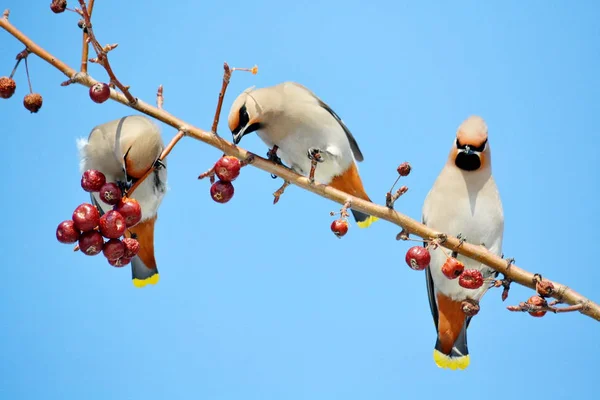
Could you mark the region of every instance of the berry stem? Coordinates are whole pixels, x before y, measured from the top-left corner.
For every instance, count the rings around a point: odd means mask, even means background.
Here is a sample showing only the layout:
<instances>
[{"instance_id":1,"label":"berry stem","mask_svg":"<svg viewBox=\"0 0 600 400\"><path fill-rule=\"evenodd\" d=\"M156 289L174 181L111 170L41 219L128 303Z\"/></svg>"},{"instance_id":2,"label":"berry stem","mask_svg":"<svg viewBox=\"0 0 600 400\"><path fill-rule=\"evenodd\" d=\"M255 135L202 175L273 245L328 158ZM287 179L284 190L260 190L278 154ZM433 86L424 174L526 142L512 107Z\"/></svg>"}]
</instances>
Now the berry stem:
<instances>
[{"instance_id":1,"label":"berry stem","mask_svg":"<svg viewBox=\"0 0 600 400\"><path fill-rule=\"evenodd\" d=\"M87 32L87 29L83 29L82 51L81 64L81 69L80 69L82 73L87 74L88 70L89 43L89 36ZM87 8L88 14L91 19L93 11L94 5L95 0L89 0ZM77 11L71 10L75 12Z\"/></svg>"},{"instance_id":2,"label":"berry stem","mask_svg":"<svg viewBox=\"0 0 600 400\"><path fill-rule=\"evenodd\" d=\"M28 83L30 91L30 93L33 93L32 86L30 78L30 75L28 69L28 61L26 56L25 58L25 66Z\"/></svg>"},{"instance_id":3,"label":"berry stem","mask_svg":"<svg viewBox=\"0 0 600 400\"><path fill-rule=\"evenodd\" d=\"M137 180L133 186L128 190L126 196L130 197L140 184L152 173L156 170L158 164L162 161L167 157L174 147L186 134L184 130L179 130L177 134L173 138L170 142L163 150L161 154L151 168L148 169L141 178Z\"/></svg>"}]
</instances>

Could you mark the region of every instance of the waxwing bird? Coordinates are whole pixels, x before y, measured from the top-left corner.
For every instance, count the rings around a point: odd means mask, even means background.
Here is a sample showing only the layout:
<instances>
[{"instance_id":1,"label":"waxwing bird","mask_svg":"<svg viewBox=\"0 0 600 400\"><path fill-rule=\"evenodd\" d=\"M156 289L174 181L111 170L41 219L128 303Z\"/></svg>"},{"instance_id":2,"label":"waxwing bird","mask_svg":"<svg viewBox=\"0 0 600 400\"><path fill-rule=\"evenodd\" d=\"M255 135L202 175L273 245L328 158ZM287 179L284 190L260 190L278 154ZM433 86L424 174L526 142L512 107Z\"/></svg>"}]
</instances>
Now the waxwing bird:
<instances>
[{"instance_id":1,"label":"waxwing bird","mask_svg":"<svg viewBox=\"0 0 600 400\"><path fill-rule=\"evenodd\" d=\"M422 211L422 223L439 232L461 237L470 243L484 246L494 254L501 256L504 225L503 207L496 184L492 176L490 147L488 141L488 130L485 121L477 116L470 116L459 127L446 163L425 200ZM480 300L490 286L486 284L477 289L467 289L460 286L457 279L450 280L443 275L441 268L447 257L439 247L431 251L431 260L426 272L427 288L430 306L437 332L437 337L433 357L439 368L465 369L470 362L467 344L467 329L472 317L466 317L462 310L461 302L466 299ZM478 262L454 253L457 258L465 265L465 269L478 269L488 281L498 275L496 271Z\"/></svg>"},{"instance_id":2,"label":"waxwing bird","mask_svg":"<svg viewBox=\"0 0 600 400\"><path fill-rule=\"evenodd\" d=\"M167 180L166 161L157 161L164 147L158 126L145 116L127 116L96 126L87 139L80 138L77 143L80 154L80 170L96 169L104 173L108 182L116 182L127 187L138 181L153 165L158 167L140 183L131 196L139 202L142 212L142 218L140 222L126 231L126 237L136 236L140 246L139 252L131 261L133 285L140 288L148 284L155 284L160 280L154 253L154 232L158 209L165 194ZM99 199L98 193L91 193L91 201L98 207L101 215L113 208Z\"/></svg>"},{"instance_id":3,"label":"waxwing bird","mask_svg":"<svg viewBox=\"0 0 600 400\"><path fill-rule=\"evenodd\" d=\"M243 136L255 131L260 138L270 148L277 146L277 155L296 173L306 176L314 175L315 180L362 199L371 201L364 188L358 172L357 162L363 161L363 156L355 139L347 127L336 113L313 93L302 85L292 82L285 82L274 86L256 89L248 88L235 99L230 110L228 121L235 145L239 143ZM378 218L351 209L353 215L359 227L366 228Z\"/></svg>"}]
</instances>

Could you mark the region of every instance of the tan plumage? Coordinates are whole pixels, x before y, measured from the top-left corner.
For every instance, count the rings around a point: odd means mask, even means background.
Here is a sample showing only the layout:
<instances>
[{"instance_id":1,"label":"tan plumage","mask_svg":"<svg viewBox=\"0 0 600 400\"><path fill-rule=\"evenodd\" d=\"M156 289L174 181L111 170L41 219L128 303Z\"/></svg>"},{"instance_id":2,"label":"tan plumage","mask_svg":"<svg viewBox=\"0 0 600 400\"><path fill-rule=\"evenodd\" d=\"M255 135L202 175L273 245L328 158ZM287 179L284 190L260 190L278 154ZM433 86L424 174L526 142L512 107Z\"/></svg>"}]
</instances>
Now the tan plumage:
<instances>
[{"instance_id":1,"label":"tan plumage","mask_svg":"<svg viewBox=\"0 0 600 400\"><path fill-rule=\"evenodd\" d=\"M487 249L498 255L502 255L502 245L504 222L502 203L491 171L491 154L487 126L482 118L472 115L460 125L446 164L437 178L424 203L423 210L423 223L435 230L455 236L460 235L470 243L478 245L484 244ZM438 334L434 358L439 367L465 369L469 362L466 333L471 318L466 318L460 307L460 303L467 298L479 300L489 288L486 283L479 289L465 289L458 284L458 279L450 280L442 274L441 267L447 258L440 248L431 251L431 262L426 271L430 304ZM458 255L457 258L465 264L465 269L479 269L486 279L497 275L493 269L468 258Z\"/></svg>"},{"instance_id":2,"label":"tan plumage","mask_svg":"<svg viewBox=\"0 0 600 400\"><path fill-rule=\"evenodd\" d=\"M79 170L97 169L105 174L108 182L125 181L129 179L132 183L142 177L154 164L160 155L164 147L159 128L149 118L142 116L128 116L96 126L91 132L88 138L78 140L81 161ZM166 191L166 159L161 167L147 177L135 190L132 197L138 201L142 210L142 220L136 225L128 229L126 236L130 237L132 233L136 235L140 245L140 253L131 261L133 284L139 287L158 282L159 276L154 253L154 229L158 209ZM98 206L102 213L109 211L112 207L101 201L96 193L91 193L92 202Z\"/></svg>"},{"instance_id":3,"label":"tan plumage","mask_svg":"<svg viewBox=\"0 0 600 400\"><path fill-rule=\"evenodd\" d=\"M338 189L366 200L370 201L359 175L356 161L363 161L363 156L354 137L347 127L332 109L307 88L294 82L285 82L274 86L257 89L249 88L239 95L232 104L228 119L229 127L233 134L234 143L238 144L244 135L255 132L270 149L275 145L279 147L277 155L291 168L298 173L308 177L311 167L311 161L308 156L309 151L316 149L320 151L323 161L317 165L314 177L317 182L331 185ZM376 218L352 210L359 227L368 227Z\"/></svg>"}]
</instances>

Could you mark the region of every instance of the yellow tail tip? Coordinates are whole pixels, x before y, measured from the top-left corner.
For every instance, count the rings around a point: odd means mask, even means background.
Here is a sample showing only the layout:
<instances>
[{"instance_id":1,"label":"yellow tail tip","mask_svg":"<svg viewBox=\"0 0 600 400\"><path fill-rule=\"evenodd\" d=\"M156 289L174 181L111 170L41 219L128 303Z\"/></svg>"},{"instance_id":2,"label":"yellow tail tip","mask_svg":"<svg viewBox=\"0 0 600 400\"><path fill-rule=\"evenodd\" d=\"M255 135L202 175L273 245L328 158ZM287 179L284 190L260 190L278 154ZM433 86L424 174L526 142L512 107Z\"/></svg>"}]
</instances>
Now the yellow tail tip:
<instances>
[{"instance_id":1,"label":"yellow tail tip","mask_svg":"<svg viewBox=\"0 0 600 400\"><path fill-rule=\"evenodd\" d=\"M159 274L157 273L145 279L140 279L134 278L132 281L134 286L140 288L144 287L148 284L156 285L158 283L159 279Z\"/></svg>"},{"instance_id":2,"label":"yellow tail tip","mask_svg":"<svg viewBox=\"0 0 600 400\"><path fill-rule=\"evenodd\" d=\"M470 362L470 357L469 355L458 357L449 357L448 355L444 354L436 349L434 349L433 358L437 366L441 368L454 370L458 369L463 370L467 368Z\"/></svg>"},{"instance_id":3,"label":"yellow tail tip","mask_svg":"<svg viewBox=\"0 0 600 400\"><path fill-rule=\"evenodd\" d=\"M372 223L378 220L379 220L379 218L372 216L370 216L364 221L357 222L358 227L361 228L365 228L369 227Z\"/></svg>"}]
</instances>

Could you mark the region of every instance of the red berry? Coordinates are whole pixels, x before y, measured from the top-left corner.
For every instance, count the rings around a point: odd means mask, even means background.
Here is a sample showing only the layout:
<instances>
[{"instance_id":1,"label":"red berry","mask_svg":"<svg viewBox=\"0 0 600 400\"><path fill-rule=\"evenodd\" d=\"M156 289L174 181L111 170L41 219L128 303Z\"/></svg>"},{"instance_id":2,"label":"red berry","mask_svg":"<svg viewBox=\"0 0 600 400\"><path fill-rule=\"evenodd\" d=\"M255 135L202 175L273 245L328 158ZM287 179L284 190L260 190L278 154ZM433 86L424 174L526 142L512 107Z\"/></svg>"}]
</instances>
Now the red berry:
<instances>
[{"instance_id":1,"label":"red berry","mask_svg":"<svg viewBox=\"0 0 600 400\"><path fill-rule=\"evenodd\" d=\"M102 201L110 205L114 205L118 204L122 197L122 193L120 189L116 183L110 182L103 185L99 191L99 196Z\"/></svg>"},{"instance_id":2,"label":"red berry","mask_svg":"<svg viewBox=\"0 0 600 400\"><path fill-rule=\"evenodd\" d=\"M234 193L234 188L231 182L226 182L219 180L212 185L210 189L210 194L214 201L220 203L226 203L233 197Z\"/></svg>"},{"instance_id":3,"label":"red berry","mask_svg":"<svg viewBox=\"0 0 600 400\"><path fill-rule=\"evenodd\" d=\"M98 103L102 103L106 101L110 96L110 88L107 84L103 83L97 83L90 87L89 92L90 97L94 102Z\"/></svg>"},{"instance_id":4,"label":"red berry","mask_svg":"<svg viewBox=\"0 0 600 400\"><path fill-rule=\"evenodd\" d=\"M125 249L124 257L128 258L132 258L138 254L140 247L138 240L133 238L124 238L122 241L123 244Z\"/></svg>"},{"instance_id":5,"label":"red berry","mask_svg":"<svg viewBox=\"0 0 600 400\"><path fill-rule=\"evenodd\" d=\"M55 13L61 13L65 11L67 7L67 1L65 0L53 0L50 6L51 10Z\"/></svg>"},{"instance_id":6,"label":"red berry","mask_svg":"<svg viewBox=\"0 0 600 400\"><path fill-rule=\"evenodd\" d=\"M455 279L459 277L463 273L464 269L464 264L455 258L450 256L442 266L441 270L444 275L449 279Z\"/></svg>"},{"instance_id":7,"label":"red berry","mask_svg":"<svg viewBox=\"0 0 600 400\"><path fill-rule=\"evenodd\" d=\"M121 240L117 239L111 239L104 243L103 249L103 253L105 257L109 260L116 260L124 256L125 252L125 247Z\"/></svg>"},{"instance_id":8,"label":"red berry","mask_svg":"<svg viewBox=\"0 0 600 400\"><path fill-rule=\"evenodd\" d=\"M16 82L11 78L7 77L3 76L5 77L0 77L0 98L7 99L11 97L14 93L16 89Z\"/></svg>"},{"instance_id":9,"label":"red berry","mask_svg":"<svg viewBox=\"0 0 600 400\"><path fill-rule=\"evenodd\" d=\"M331 231L339 238L343 237L348 231L349 227L348 221L346 219L342 218L341 219L335 220L332 222L331 227Z\"/></svg>"},{"instance_id":10,"label":"red berry","mask_svg":"<svg viewBox=\"0 0 600 400\"><path fill-rule=\"evenodd\" d=\"M527 300L527 304L529 304L535 306L539 306L543 307L547 306L547 304L546 300L541 297L536 295L531 297ZM528 313L534 317L543 317L546 313L546 311L533 311Z\"/></svg>"},{"instance_id":11,"label":"red berry","mask_svg":"<svg viewBox=\"0 0 600 400\"><path fill-rule=\"evenodd\" d=\"M137 224L141 220L142 216L142 212L141 207L138 201L132 198L127 198L123 197L116 206L115 209L117 211L125 218L126 226L131 227Z\"/></svg>"},{"instance_id":12,"label":"red berry","mask_svg":"<svg viewBox=\"0 0 600 400\"><path fill-rule=\"evenodd\" d=\"M480 310L480 306L478 301L470 299L466 299L461 303L462 311L468 316L473 316L477 315Z\"/></svg>"},{"instance_id":13,"label":"red berry","mask_svg":"<svg viewBox=\"0 0 600 400\"><path fill-rule=\"evenodd\" d=\"M100 231L104 237L111 239L115 239L119 238L125 233L126 227L125 219L118 211L111 210L104 214L100 219L99 223Z\"/></svg>"},{"instance_id":14,"label":"red berry","mask_svg":"<svg viewBox=\"0 0 600 400\"><path fill-rule=\"evenodd\" d=\"M410 164L408 162L404 162L398 166L397 171L400 176L408 176L410 173L412 168Z\"/></svg>"},{"instance_id":15,"label":"red berry","mask_svg":"<svg viewBox=\"0 0 600 400\"><path fill-rule=\"evenodd\" d=\"M239 175L241 166L240 160L238 158L231 156L223 156L218 160L214 166L215 173L220 180L224 182L231 182L235 180Z\"/></svg>"},{"instance_id":16,"label":"red berry","mask_svg":"<svg viewBox=\"0 0 600 400\"><path fill-rule=\"evenodd\" d=\"M23 101L24 107L32 113L37 113L41 108L43 103L43 99L41 95L36 93L31 93L27 95L26 95Z\"/></svg>"},{"instance_id":17,"label":"red berry","mask_svg":"<svg viewBox=\"0 0 600 400\"><path fill-rule=\"evenodd\" d=\"M459 285L464 288L471 289L476 289L480 288L483 284L483 277L482 273L478 270L474 269L469 269L463 271L459 278Z\"/></svg>"},{"instance_id":18,"label":"red berry","mask_svg":"<svg viewBox=\"0 0 600 400\"><path fill-rule=\"evenodd\" d=\"M96 192L100 191L103 186L106 182L106 178L104 174L97 170L89 169L91 170L87 170L82 174L81 183L82 188L87 192Z\"/></svg>"},{"instance_id":19,"label":"red berry","mask_svg":"<svg viewBox=\"0 0 600 400\"><path fill-rule=\"evenodd\" d=\"M72 219L76 228L83 232L91 231L98 226L100 218L99 212L97 208L91 204L87 203L83 203L77 207L74 211L72 215Z\"/></svg>"},{"instance_id":20,"label":"red berry","mask_svg":"<svg viewBox=\"0 0 600 400\"><path fill-rule=\"evenodd\" d=\"M70 220L62 221L58 226L56 230L56 237L59 242L67 244L75 243L79 238L80 232L75 226L74 221Z\"/></svg>"},{"instance_id":21,"label":"red berry","mask_svg":"<svg viewBox=\"0 0 600 400\"><path fill-rule=\"evenodd\" d=\"M123 258L121 258L114 260L108 260L108 263L113 266L118 268L123 267L131 262L131 258L121 257Z\"/></svg>"},{"instance_id":22,"label":"red berry","mask_svg":"<svg viewBox=\"0 0 600 400\"><path fill-rule=\"evenodd\" d=\"M429 265L431 260L431 256L429 252L425 247L419 246L413 246L406 252L405 260L409 267L414 270L423 270Z\"/></svg>"},{"instance_id":23,"label":"red berry","mask_svg":"<svg viewBox=\"0 0 600 400\"><path fill-rule=\"evenodd\" d=\"M88 231L81 235L78 242L80 251L87 255L91 256L99 254L103 250L104 241L101 234L96 231Z\"/></svg>"}]
</instances>

